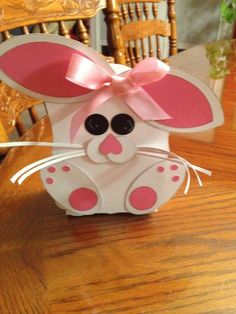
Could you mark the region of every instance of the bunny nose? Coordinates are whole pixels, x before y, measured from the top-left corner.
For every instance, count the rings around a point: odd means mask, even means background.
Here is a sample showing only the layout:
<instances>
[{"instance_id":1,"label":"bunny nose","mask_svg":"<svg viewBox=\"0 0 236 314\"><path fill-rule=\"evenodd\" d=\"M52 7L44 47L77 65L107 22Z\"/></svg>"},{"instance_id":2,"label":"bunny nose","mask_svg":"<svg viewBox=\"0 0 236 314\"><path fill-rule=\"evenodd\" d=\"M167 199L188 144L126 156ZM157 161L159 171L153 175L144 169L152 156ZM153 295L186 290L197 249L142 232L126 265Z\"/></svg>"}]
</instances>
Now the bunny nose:
<instances>
[{"instance_id":1,"label":"bunny nose","mask_svg":"<svg viewBox=\"0 0 236 314\"><path fill-rule=\"evenodd\" d=\"M103 155L107 155L111 153L115 154L119 154L122 153L122 146L118 139L113 135L111 134L109 134L101 143L99 146L99 150Z\"/></svg>"}]
</instances>

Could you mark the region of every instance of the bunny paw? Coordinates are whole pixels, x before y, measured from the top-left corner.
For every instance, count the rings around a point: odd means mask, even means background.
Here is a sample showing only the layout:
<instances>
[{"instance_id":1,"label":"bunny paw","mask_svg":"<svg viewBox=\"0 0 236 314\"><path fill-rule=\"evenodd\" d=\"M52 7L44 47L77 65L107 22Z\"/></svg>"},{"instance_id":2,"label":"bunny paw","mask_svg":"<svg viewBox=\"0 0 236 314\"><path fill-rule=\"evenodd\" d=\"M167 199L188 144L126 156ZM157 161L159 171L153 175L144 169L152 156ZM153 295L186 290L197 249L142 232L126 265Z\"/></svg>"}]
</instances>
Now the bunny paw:
<instances>
[{"instance_id":1,"label":"bunny paw","mask_svg":"<svg viewBox=\"0 0 236 314\"><path fill-rule=\"evenodd\" d=\"M101 202L101 197L98 189L95 184L88 176L88 175L79 168L69 163L58 163L57 165L48 167L48 168L41 171L41 177L44 184L48 192L53 197L57 204L61 208L66 209L67 214L76 215L88 215L93 214L99 210Z\"/></svg>"},{"instance_id":2,"label":"bunny paw","mask_svg":"<svg viewBox=\"0 0 236 314\"><path fill-rule=\"evenodd\" d=\"M183 182L185 175L186 169L182 164L171 161L164 161L159 163L152 166L146 170L138 177L133 182L130 187L127 194L126 199L126 207L129 212L136 214L143 214L150 213L156 210L160 206L174 195L180 186Z\"/></svg>"}]
</instances>

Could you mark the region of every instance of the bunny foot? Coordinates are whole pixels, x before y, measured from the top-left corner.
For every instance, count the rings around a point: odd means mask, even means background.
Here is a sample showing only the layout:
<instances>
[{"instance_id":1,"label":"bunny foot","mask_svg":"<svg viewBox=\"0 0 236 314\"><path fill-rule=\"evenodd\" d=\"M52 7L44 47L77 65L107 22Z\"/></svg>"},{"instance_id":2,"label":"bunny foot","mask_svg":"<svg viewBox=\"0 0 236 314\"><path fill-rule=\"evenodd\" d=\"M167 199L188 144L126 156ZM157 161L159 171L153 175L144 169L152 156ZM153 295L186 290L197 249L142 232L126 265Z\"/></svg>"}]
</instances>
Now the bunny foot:
<instances>
[{"instance_id":1,"label":"bunny foot","mask_svg":"<svg viewBox=\"0 0 236 314\"><path fill-rule=\"evenodd\" d=\"M128 191L126 198L126 207L129 212L136 214L145 214L150 213L158 209L159 205L160 206L174 195L180 186L183 182L185 176L186 168L181 164L177 163L173 161L164 161L159 163L152 166L143 172L131 185Z\"/></svg>"},{"instance_id":2,"label":"bunny foot","mask_svg":"<svg viewBox=\"0 0 236 314\"><path fill-rule=\"evenodd\" d=\"M88 175L79 168L71 164L67 163L58 163L57 165L48 167L47 169L42 170L41 175L42 180L49 194L55 199L57 206L66 210L67 214L76 215L88 215L96 213L99 209L101 204L101 197L98 189L95 184L88 176Z\"/></svg>"}]
</instances>

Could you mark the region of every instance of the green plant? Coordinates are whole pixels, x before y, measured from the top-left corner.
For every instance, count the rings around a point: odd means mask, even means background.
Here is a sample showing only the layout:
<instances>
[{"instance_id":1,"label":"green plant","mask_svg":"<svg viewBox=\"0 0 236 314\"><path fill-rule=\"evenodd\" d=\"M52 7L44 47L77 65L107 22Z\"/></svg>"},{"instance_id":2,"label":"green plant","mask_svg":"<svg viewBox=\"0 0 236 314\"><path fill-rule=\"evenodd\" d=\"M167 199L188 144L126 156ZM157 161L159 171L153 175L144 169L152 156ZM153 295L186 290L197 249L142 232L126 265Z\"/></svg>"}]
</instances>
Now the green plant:
<instances>
[{"instance_id":1,"label":"green plant","mask_svg":"<svg viewBox=\"0 0 236 314\"><path fill-rule=\"evenodd\" d=\"M210 64L209 73L210 77L214 79L219 79L223 78L228 74L230 73L228 66L228 62L232 51L231 43L229 42L216 42L218 43L214 43L208 44L206 46L206 55L208 59Z\"/></svg>"},{"instance_id":2,"label":"green plant","mask_svg":"<svg viewBox=\"0 0 236 314\"><path fill-rule=\"evenodd\" d=\"M223 20L224 20L229 23L234 23L232 22L236 21L236 0L221 0L220 7L221 17L222 15Z\"/></svg>"}]
</instances>

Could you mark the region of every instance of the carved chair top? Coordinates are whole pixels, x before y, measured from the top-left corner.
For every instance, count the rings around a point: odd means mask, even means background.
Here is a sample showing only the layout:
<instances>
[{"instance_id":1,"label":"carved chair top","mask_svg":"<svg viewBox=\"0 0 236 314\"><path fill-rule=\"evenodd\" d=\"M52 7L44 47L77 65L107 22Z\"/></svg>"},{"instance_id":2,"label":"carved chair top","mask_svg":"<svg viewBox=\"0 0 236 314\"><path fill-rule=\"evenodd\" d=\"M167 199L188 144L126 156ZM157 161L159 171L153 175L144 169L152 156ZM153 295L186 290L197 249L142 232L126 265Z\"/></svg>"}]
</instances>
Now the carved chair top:
<instances>
[{"instance_id":1,"label":"carved chair top","mask_svg":"<svg viewBox=\"0 0 236 314\"><path fill-rule=\"evenodd\" d=\"M36 0L1 0L0 7L0 32L8 30L27 25L35 24L43 22L63 20L83 19L90 18L96 15L98 11L106 7L106 0Z\"/></svg>"}]
</instances>

